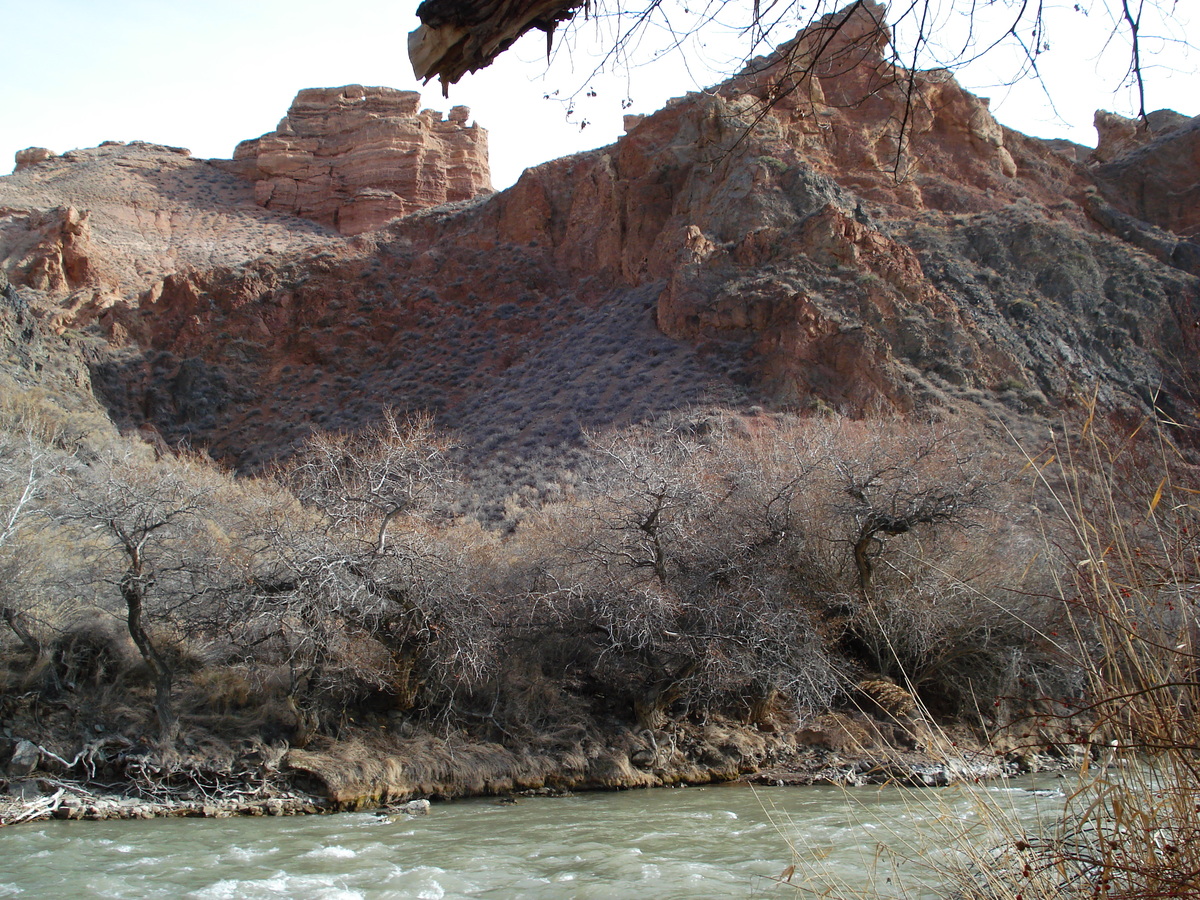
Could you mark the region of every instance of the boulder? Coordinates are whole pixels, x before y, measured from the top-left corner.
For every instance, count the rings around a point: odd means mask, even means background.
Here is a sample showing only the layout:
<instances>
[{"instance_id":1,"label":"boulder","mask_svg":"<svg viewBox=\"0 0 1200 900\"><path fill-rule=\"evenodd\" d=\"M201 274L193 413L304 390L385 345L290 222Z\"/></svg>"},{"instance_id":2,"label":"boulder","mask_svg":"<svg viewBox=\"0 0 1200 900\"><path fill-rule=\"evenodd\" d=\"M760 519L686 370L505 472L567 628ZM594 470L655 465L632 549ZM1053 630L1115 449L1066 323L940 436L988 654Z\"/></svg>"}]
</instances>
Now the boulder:
<instances>
[{"instance_id":1,"label":"boulder","mask_svg":"<svg viewBox=\"0 0 1200 900\"><path fill-rule=\"evenodd\" d=\"M39 764L41 755L39 748L29 740L22 740L17 743L7 767L7 772L10 777L21 777L28 776L36 770Z\"/></svg>"},{"instance_id":2,"label":"boulder","mask_svg":"<svg viewBox=\"0 0 1200 900\"><path fill-rule=\"evenodd\" d=\"M49 159L54 159L58 155L46 148L38 147L31 147L18 151L15 155L15 164L14 173L36 165Z\"/></svg>"}]
</instances>

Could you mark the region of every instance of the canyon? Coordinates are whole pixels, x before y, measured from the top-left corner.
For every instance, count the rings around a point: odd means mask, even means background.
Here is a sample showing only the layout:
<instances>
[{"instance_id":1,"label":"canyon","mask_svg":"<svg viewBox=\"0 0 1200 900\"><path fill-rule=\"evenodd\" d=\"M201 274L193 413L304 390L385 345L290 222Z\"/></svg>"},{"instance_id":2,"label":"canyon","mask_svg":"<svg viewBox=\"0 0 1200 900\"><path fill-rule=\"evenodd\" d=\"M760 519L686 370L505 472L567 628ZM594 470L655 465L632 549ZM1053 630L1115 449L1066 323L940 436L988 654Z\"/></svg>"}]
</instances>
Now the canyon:
<instances>
[{"instance_id":1,"label":"canyon","mask_svg":"<svg viewBox=\"0 0 1200 900\"><path fill-rule=\"evenodd\" d=\"M704 517L686 520L712 558L639 561L632 576L558 590L545 571L586 568L519 544L540 526L559 540L603 502L581 485L607 435L634 426L658 427L692 455L670 464L708 489L732 484L772 435L819 435L851 456L877 432L935 428L940 449L969 436L961 467L984 461L982 434L1035 455L1068 415L1099 417L1135 433L1145 421L1160 424L1183 465L1197 463L1200 359L1199 119L1161 110L1140 122L1098 112L1096 150L1015 133L944 70L909 72L889 62L883 6L864 0L818 23L722 83L629 121L615 144L529 168L511 189L491 190L485 132L465 109L421 111L416 93L356 85L301 90L277 129L240 144L232 160L197 160L185 149L134 141L63 153L29 147L0 182L0 393L59 410L54 438L88 476L102 467L95 434L137 436L150 456L193 468L269 505L253 476L369 429L429 420L463 481L455 508L412 513L406 524L422 547L400 561L416 572L445 540L454 563L416 576L383 551L396 506L365 542L356 531L335 578L394 615L385 629L355 607L283 619L334 623L326 638L348 641L346 672L322 683L323 656L307 677L314 711L299 710L296 675L285 693L280 656L260 663L292 742L252 750L264 784L285 769L335 806L358 807L413 796L569 787L610 788L727 779L815 749L839 778L911 778L915 768L854 768L854 747L938 743L912 715L916 703L862 636L875 613L868 548L920 526L944 525L957 510L917 511L910 521L853 506L875 482L835 486L826 517L859 532L812 541L851 555L827 567L801 534L816 505L788 493L786 528L774 500L713 538ZM727 646L783 648L779 670L813 676L812 695L845 704L800 720L761 713L779 698L695 636L671 624L723 628L730 597L756 630ZM270 580L252 567L192 597L287 597L303 578ZM490 50L457 49L453 24L426 48L453 74ZM439 704L490 739L465 746L431 728ZM463 658L480 651L476 683L437 655L454 639ZM665 623L627 641L619 629L649 609ZM318 519L300 494L278 521ZM732 488L713 501L711 522L737 511ZM503 691L513 691L516 726L493 715ZM553 30L560 1L523 26ZM225 689L199 664L196 691ZM933 675L930 702L957 703ZM934 582L915 601L952 602ZM652 536L658 510L626 531ZM948 555L970 542L957 532L942 540ZM244 673L233 664L215 670L235 686ZM743 721L708 718L751 705ZM718 602L710 623L685 618ZM813 449L794 437L790 464ZM121 608L97 588L96 609ZM896 597L918 582L894 575ZM689 653L713 668L705 683ZM1010 532L990 520L998 548ZM539 618L557 602L573 612Z\"/></svg>"}]
</instances>

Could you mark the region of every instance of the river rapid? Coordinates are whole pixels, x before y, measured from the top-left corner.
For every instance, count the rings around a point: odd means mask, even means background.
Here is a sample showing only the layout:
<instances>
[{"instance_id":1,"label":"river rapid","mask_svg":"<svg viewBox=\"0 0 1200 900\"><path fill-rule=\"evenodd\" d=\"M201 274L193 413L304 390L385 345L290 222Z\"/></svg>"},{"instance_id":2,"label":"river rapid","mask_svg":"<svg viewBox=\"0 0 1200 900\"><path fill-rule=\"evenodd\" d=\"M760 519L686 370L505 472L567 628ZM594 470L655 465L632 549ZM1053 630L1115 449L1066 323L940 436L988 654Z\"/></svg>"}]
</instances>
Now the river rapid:
<instances>
[{"instance_id":1,"label":"river rapid","mask_svg":"<svg viewBox=\"0 0 1200 900\"><path fill-rule=\"evenodd\" d=\"M1060 783L1044 778L938 789L717 786L524 798L515 803L481 799L434 805L428 816L384 818L371 813L271 818L122 820L96 822L50 821L0 830L0 897L111 898L430 898L676 898L793 897L801 894L777 879L795 862L792 884L834 884L875 896L937 897L935 869L956 863L951 835L966 830L979 851L998 839L987 823L994 811L1025 825L1062 810Z\"/></svg>"}]
</instances>

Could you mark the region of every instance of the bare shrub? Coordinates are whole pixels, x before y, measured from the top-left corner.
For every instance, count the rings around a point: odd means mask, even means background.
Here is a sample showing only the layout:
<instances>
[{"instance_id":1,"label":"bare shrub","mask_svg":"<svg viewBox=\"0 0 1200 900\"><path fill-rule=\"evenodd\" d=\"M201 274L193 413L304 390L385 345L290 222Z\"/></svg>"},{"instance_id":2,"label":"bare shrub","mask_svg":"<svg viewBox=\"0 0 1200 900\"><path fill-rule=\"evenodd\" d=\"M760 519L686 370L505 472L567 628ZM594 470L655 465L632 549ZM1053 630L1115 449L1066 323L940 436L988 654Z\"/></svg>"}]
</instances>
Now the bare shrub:
<instances>
[{"instance_id":1,"label":"bare shrub","mask_svg":"<svg viewBox=\"0 0 1200 900\"><path fill-rule=\"evenodd\" d=\"M44 650L42 637L30 620L32 601L25 586L33 581L42 547L38 534L46 529L50 521L46 515L47 495L55 481L75 463L72 455L52 445L61 432L59 426L39 412L13 407L14 399L8 397L0 411L0 564L0 573L4 586L0 590L0 615L25 647L36 665L41 659Z\"/></svg>"},{"instance_id":2,"label":"bare shrub","mask_svg":"<svg viewBox=\"0 0 1200 900\"><path fill-rule=\"evenodd\" d=\"M302 732L334 728L346 709L380 698L392 710L428 709L454 696L454 684L474 680L486 664L490 644L484 610L471 603L472 589L460 577L462 552L439 538L444 516L440 506L450 472L445 460L446 443L425 418L404 423L389 414L381 426L359 435L316 435L271 483L258 484L253 502L244 504L243 542L246 549L243 589L228 599L237 609L226 613L234 640L247 656L284 664L290 673L287 694Z\"/></svg>"},{"instance_id":3,"label":"bare shrub","mask_svg":"<svg viewBox=\"0 0 1200 900\"><path fill-rule=\"evenodd\" d=\"M392 410L386 410L382 422L358 432L314 434L276 475L304 504L320 509L344 535L375 542L381 550L386 543L388 526L397 517L414 513L427 513L436 508L453 481L447 456L450 446L446 438L435 430L429 416L400 419Z\"/></svg>"},{"instance_id":4,"label":"bare shrub","mask_svg":"<svg viewBox=\"0 0 1200 900\"><path fill-rule=\"evenodd\" d=\"M136 664L136 651L131 645L127 634L122 634L111 619L94 613L79 618L51 642L49 648L50 663L56 683L71 691L84 687L98 687L115 682Z\"/></svg>"},{"instance_id":5,"label":"bare shrub","mask_svg":"<svg viewBox=\"0 0 1200 900\"><path fill-rule=\"evenodd\" d=\"M594 443L599 464L588 480L588 494L560 512L561 554L552 572L559 586L549 601L569 631L579 635L592 660L591 672L613 695L624 696L643 725L657 725L670 705L678 701L693 704L700 710L731 702L752 709L763 699L784 691L801 710L823 709L837 693L837 680L818 631L801 599L764 562L780 534L771 501L747 489L756 474L745 462L739 437L723 430L722 418L699 415L679 419L664 430L636 428Z\"/></svg>"},{"instance_id":6,"label":"bare shrub","mask_svg":"<svg viewBox=\"0 0 1200 900\"><path fill-rule=\"evenodd\" d=\"M656 719L673 702L762 709L764 698L786 695L801 713L823 710L869 673L895 678L940 711L983 714L1039 653L1031 650L1031 620L1045 614L1034 574L1023 570L1028 532L1023 522L1014 521L1001 451L983 437L894 420L855 422L832 416L808 418L702 412L592 441L596 469L585 477L586 488L572 501L548 509L548 528L561 550L546 566L553 585L545 600L607 691L626 698L645 720Z\"/></svg>"}]
</instances>

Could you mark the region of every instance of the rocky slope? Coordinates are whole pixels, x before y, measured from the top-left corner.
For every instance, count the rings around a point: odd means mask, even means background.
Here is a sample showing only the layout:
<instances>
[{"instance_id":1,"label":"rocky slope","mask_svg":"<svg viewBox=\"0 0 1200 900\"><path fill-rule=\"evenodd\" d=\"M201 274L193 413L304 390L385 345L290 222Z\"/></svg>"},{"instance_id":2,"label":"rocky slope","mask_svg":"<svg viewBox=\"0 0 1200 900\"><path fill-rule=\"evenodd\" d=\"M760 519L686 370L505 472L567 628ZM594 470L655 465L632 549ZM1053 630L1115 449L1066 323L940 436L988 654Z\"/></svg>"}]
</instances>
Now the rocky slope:
<instances>
[{"instance_id":1,"label":"rocky slope","mask_svg":"<svg viewBox=\"0 0 1200 900\"><path fill-rule=\"evenodd\" d=\"M486 196L483 169L462 159L472 139L463 110L425 124L465 140L424 169L359 166L376 126L332 127L346 111L408 103L401 93L374 89L303 92L279 131L243 146L234 162L191 160L185 152L139 144L113 145L23 164L0 184L2 257L12 281L54 327L89 328L108 342L89 367L99 397L122 426L152 426L171 444L183 439L241 467L260 466L316 428L356 428L388 407L428 410L509 487L537 482L536 463L567 459L581 432L703 402L1001 418L1018 426L1092 391L1110 406L1138 415L1154 404L1185 423L1195 414L1200 312L1189 196L1197 181L1194 119L1091 168L1002 126L944 71L907 73L886 62L882 6L864 2L837 30L833 51L799 77L795 62L813 57L821 32L801 36L708 93L687 95L631 125L617 144L531 168L511 190ZM314 191L313 168L334 145L345 168L345 191ZM350 238L277 207L360 232L412 206L471 195Z\"/></svg>"},{"instance_id":2,"label":"rocky slope","mask_svg":"<svg viewBox=\"0 0 1200 900\"><path fill-rule=\"evenodd\" d=\"M253 184L207 161L192 159L188 150L138 142L109 142L96 148L72 151L18 167L16 173L0 180L0 260L11 281L32 290L61 305L66 298L96 308L112 302L136 303L138 297L171 273L240 265L264 253L293 252L327 246L337 237L329 229L291 215L268 212L255 204Z\"/></svg>"}]
</instances>

